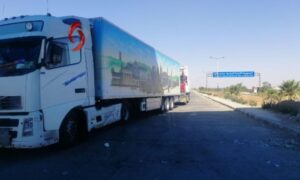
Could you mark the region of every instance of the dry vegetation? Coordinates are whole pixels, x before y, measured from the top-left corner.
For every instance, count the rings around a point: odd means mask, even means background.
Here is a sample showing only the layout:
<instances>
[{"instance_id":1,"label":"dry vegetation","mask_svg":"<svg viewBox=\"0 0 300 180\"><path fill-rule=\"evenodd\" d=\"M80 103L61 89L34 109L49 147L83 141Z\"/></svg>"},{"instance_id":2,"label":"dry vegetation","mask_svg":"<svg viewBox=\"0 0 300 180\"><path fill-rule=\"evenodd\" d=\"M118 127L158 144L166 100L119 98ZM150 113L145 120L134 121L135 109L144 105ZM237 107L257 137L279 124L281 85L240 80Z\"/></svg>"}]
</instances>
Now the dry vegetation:
<instances>
[{"instance_id":1,"label":"dry vegetation","mask_svg":"<svg viewBox=\"0 0 300 180\"><path fill-rule=\"evenodd\" d=\"M241 98L248 102L249 102L250 106L251 104L251 102L253 102L257 105L255 106L262 106L263 104L263 97L257 94L241 94L241 96L240 94Z\"/></svg>"},{"instance_id":2,"label":"dry vegetation","mask_svg":"<svg viewBox=\"0 0 300 180\"><path fill-rule=\"evenodd\" d=\"M248 104L248 105L261 107L263 103L263 97L257 94L245 92L243 92L238 95L232 95L223 90L207 90L209 91L204 90L200 90L200 92L210 95L219 97L232 100L233 101L243 104Z\"/></svg>"},{"instance_id":3,"label":"dry vegetation","mask_svg":"<svg viewBox=\"0 0 300 180\"><path fill-rule=\"evenodd\" d=\"M285 114L289 114L295 116L300 116L300 99L299 101L300 93L300 83L291 79L290 81L284 81L280 87L280 90L276 90L269 87L265 87L261 88L259 93L252 93L245 87L240 84L233 85L227 88L223 89L211 89L199 88L199 91L206 94L216 96L234 101L243 104L247 104L253 106L261 107L266 109L270 109L274 111L280 112Z\"/></svg>"}]
</instances>

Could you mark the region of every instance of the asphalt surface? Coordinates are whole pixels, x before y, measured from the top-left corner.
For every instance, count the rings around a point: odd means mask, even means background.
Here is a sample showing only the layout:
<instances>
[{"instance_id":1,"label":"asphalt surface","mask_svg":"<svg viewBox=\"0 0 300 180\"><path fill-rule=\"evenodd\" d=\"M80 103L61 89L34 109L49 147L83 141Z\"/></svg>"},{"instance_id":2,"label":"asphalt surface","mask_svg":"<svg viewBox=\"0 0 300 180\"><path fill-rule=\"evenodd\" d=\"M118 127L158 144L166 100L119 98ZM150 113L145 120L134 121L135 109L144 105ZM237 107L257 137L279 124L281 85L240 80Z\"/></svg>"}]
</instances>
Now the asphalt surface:
<instances>
[{"instance_id":1,"label":"asphalt surface","mask_svg":"<svg viewBox=\"0 0 300 180\"><path fill-rule=\"evenodd\" d=\"M287 132L267 126L217 103L192 93L191 104L184 106L180 106L167 114L149 113L145 114L141 117L124 124L117 123L94 132L88 140L72 148L63 150L53 147L35 150L0 150L0 179L250 179L300 179L300 149L299 140Z\"/></svg>"}]
</instances>

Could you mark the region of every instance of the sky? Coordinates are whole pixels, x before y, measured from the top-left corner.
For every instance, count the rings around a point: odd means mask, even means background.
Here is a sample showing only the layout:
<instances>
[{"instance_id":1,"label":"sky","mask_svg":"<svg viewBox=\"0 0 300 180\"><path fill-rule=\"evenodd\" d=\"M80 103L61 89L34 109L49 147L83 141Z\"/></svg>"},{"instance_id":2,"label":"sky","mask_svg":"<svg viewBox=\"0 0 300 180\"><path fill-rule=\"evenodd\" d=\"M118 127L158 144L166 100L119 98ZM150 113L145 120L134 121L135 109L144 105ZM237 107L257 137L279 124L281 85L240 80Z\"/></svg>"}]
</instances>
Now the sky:
<instances>
[{"instance_id":1,"label":"sky","mask_svg":"<svg viewBox=\"0 0 300 180\"><path fill-rule=\"evenodd\" d=\"M89 0L85 1L63 0L48 0L48 9L53 16L75 15L85 17L103 17L162 52L176 60L181 64L189 67L191 83L193 87L206 86L206 73L218 71L253 71L261 73L262 81L268 81L274 86L280 85L282 81L294 79L300 81L300 0L294 0ZM0 0L1 18L23 15L47 14L47 0ZM208 78L208 87L224 87L240 82L249 87L258 86L258 77L252 78L224 79ZM219 60L213 58L225 57Z\"/></svg>"}]
</instances>

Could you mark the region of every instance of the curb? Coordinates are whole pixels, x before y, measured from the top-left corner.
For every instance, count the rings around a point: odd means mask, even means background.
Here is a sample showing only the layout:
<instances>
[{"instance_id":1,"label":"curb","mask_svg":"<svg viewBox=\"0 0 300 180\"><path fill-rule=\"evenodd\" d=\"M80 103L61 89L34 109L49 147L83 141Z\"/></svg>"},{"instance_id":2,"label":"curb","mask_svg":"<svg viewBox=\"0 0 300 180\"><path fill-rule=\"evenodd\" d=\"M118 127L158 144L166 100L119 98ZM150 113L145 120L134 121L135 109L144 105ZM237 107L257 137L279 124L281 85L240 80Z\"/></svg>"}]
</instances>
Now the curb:
<instances>
[{"instance_id":1,"label":"curb","mask_svg":"<svg viewBox=\"0 0 300 180\"><path fill-rule=\"evenodd\" d=\"M300 131L298 131L294 129L288 127L280 124L281 123L272 122L263 118L259 117L254 114L252 114L248 112L246 112L241 109L238 108L234 109L233 107L234 110L243 114L253 119L263 123L267 125L269 125L275 128L281 129L282 130L287 131L295 136L300 137Z\"/></svg>"},{"instance_id":2,"label":"curb","mask_svg":"<svg viewBox=\"0 0 300 180\"><path fill-rule=\"evenodd\" d=\"M287 131L298 137L300 137L300 131L286 126L276 122L273 122L264 118L258 116L253 113L247 112L240 108L236 108L223 102L221 102L213 98L208 95L197 92L199 94L215 102L225 106L234 110L235 111L239 112L253 119L263 123L279 129Z\"/></svg>"}]
</instances>

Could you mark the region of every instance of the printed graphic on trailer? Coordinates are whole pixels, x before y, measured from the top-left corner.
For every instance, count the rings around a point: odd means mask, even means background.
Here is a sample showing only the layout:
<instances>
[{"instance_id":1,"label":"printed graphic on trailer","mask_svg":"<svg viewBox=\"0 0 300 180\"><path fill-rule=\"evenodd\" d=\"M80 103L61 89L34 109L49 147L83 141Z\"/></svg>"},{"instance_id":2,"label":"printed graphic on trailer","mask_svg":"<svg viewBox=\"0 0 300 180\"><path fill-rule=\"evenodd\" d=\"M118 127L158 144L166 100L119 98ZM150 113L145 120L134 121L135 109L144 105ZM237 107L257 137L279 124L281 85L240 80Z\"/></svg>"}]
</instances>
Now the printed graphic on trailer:
<instances>
[{"instance_id":1,"label":"printed graphic on trailer","mask_svg":"<svg viewBox=\"0 0 300 180\"><path fill-rule=\"evenodd\" d=\"M118 87L124 87L139 91L148 94L174 93L178 93L179 89L180 68L179 64L166 56L145 44L106 22L102 22L102 31L103 33L101 37L97 38L98 42L95 43L97 48L101 48L101 53L96 53L97 55L101 55L101 62L95 62L100 64L99 67L104 70L102 76L104 79L106 85Z\"/></svg>"}]
</instances>

